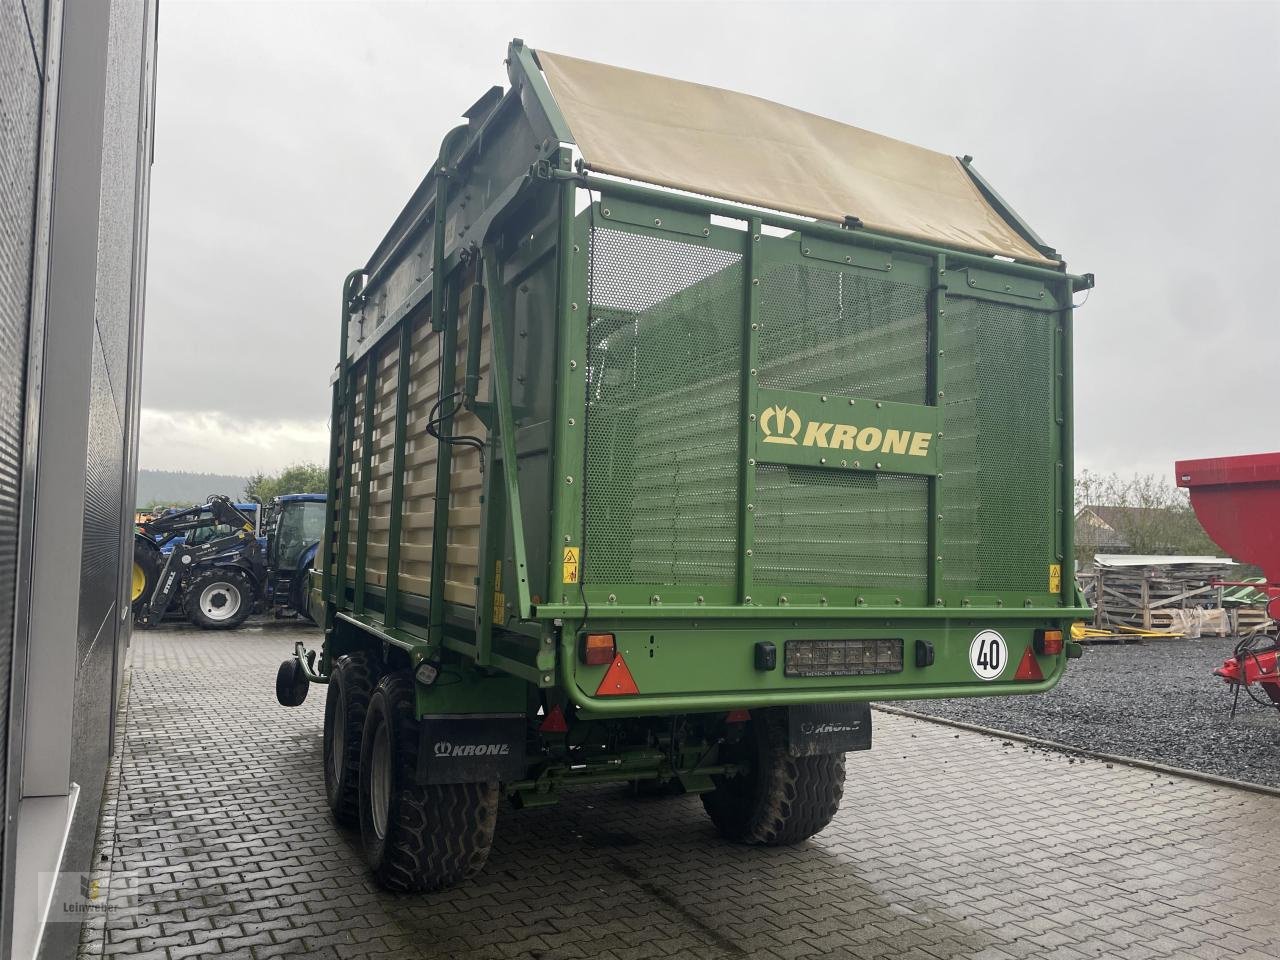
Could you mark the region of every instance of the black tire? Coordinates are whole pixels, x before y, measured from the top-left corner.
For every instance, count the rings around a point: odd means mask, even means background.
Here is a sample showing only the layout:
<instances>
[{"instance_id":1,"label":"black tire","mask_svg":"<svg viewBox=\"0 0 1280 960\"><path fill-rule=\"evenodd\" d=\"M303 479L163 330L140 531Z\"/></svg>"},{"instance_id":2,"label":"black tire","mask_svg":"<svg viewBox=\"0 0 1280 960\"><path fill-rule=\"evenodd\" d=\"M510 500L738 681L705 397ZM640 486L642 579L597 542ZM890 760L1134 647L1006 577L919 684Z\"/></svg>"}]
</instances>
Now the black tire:
<instances>
[{"instance_id":1,"label":"black tire","mask_svg":"<svg viewBox=\"0 0 1280 960\"><path fill-rule=\"evenodd\" d=\"M248 577L235 567L213 566L200 571L184 585L184 607L188 620L197 627L210 630L228 630L238 628L251 614L254 603L254 592Z\"/></svg>"},{"instance_id":2,"label":"black tire","mask_svg":"<svg viewBox=\"0 0 1280 960\"><path fill-rule=\"evenodd\" d=\"M276 676L276 696L280 705L288 707L300 706L305 700L309 691L309 682L299 660L295 657L290 657L281 663Z\"/></svg>"},{"instance_id":3,"label":"black tire","mask_svg":"<svg viewBox=\"0 0 1280 960\"><path fill-rule=\"evenodd\" d=\"M492 845L500 790L496 781L461 784L419 785L416 780L420 728L414 717L414 686L408 673L398 673L385 676L374 691L365 724L360 767L360 823L364 850L375 879L385 889L402 892L432 891L464 880L481 871Z\"/></svg>"},{"instance_id":4,"label":"black tire","mask_svg":"<svg viewBox=\"0 0 1280 960\"><path fill-rule=\"evenodd\" d=\"M152 539L140 534L135 534L135 542L131 579L131 609L135 618L142 615L154 591L162 565L162 553Z\"/></svg>"},{"instance_id":5,"label":"black tire","mask_svg":"<svg viewBox=\"0 0 1280 960\"><path fill-rule=\"evenodd\" d=\"M843 754L793 757L788 753L785 709L754 710L741 743L724 751L726 761L744 761L750 764L750 772L733 777L713 777L716 789L702 795L703 805L715 826L724 838L749 844L775 846L796 844L822 831L834 817L841 801L845 779L845 758Z\"/></svg>"},{"instance_id":6,"label":"black tire","mask_svg":"<svg viewBox=\"0 0 1280 960\"><path fill-rule=\"evenodd\" d=\"M314 623L318 621L310 613L309 590L313 560L308 560L295 574L291 581L288 596L289 605L298 615Z\"/></svg>"},{"instance_id":7,"label":"black tire","mask_svg":"<svg viewBox=\"0 0 1280 960\"><path fill-rule=\"evenodd\" d=\"M343 826L354 826L359 823L358 789L361 745L366 714L377 677L373 659L365 652L355 652L338 658L331 670L326 697L323 733L323 762L327 802L336 821Z\"/></svg>"}]
</instances>

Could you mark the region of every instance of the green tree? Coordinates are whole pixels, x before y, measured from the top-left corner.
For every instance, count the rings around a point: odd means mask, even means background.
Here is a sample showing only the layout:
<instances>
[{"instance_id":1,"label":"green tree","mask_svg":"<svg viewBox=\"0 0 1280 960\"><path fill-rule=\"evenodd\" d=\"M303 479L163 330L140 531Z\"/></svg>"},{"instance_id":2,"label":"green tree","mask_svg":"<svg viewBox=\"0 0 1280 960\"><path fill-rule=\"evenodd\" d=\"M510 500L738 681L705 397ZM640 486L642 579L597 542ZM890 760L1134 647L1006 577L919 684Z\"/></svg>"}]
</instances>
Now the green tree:
<instances>
[{"instance_id":1,"label":"green tree","mask_svg":"<svg viewBox=\"0 0 1280 960\"><path fill-rule=\"evenodd\" d=\"M256 473L249 478L245 488L247 499L265 504L275 497L286 494L305 493L327 493L328 469L316 463L302 463L289 466L274 474Z\"/></svg>"},{"instance_id":2,"label":"green tree","mask_svg":"<svg viewBox=\"0 0 1280 960\"><path fill-rule=\"evenodd\" d=\"M1103 506L1124 508L1113 517L1116 531L1129 543L1128 552L1135 554L1221 555L1222 551L1202 528L1190 504L1188 493L1166 479L1148 474L1136 474L1125 478L1117 474L1103 475L1084 470L1075 480L1075 502L1077 511L1086 506ZM1087 547L1077 546L1077 558L1082 564L1092 560Z\"/></svg>"}]
</instances>

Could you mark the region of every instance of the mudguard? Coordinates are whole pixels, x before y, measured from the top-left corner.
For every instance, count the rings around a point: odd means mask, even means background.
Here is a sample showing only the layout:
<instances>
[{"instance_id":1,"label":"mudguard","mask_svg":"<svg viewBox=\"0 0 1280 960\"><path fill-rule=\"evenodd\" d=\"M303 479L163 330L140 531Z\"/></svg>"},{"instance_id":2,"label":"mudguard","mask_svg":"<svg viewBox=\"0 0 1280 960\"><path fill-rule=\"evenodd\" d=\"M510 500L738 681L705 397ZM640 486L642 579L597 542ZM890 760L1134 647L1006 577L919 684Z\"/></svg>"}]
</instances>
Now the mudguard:
<instances>
[{"instance_id":1,"label":"mudguard","mask_svg":"<svg viewBox=\"0 0 1280 960\"><path fill-rule=\"evenodd\" d=\"M490 780L513 781L525 775L526 718L520 714L428 715L420 721L420 743L417 777L419 783L432 784L472 783Z\"/></svg>"},{"instance_id":2,"label":"mudguard","mask_svg":"<svg viewBox=\"0 0 1280 960\"><path fill-rule=\"evenodd\" d=\"M794 705L788 708L789 754L795 757L843 753L856 750L867 750L871 748L872 723L869 704L865 702L847 702L830 704Z\"/></svg>"}]
</instances>

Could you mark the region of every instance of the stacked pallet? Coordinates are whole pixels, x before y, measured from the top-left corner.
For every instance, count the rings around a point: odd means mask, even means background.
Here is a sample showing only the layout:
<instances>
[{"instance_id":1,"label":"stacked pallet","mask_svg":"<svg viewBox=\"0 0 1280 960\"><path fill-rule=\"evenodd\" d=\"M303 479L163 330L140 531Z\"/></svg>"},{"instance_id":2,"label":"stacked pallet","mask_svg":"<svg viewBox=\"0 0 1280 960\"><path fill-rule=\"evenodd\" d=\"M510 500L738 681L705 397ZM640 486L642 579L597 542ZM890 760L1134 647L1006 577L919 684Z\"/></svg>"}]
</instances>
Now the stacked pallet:
<instances>
[{"instance_id":1,"label":"stacked pallet","mask_svg":"<svg viewBox=\"0 0 1280 960\"><path fill-rule=\"evenodd\" d=\"M1276 633L1277 623L1269 617L1266 611L1268 596L1260 587L1265 581L1264 577L1243 578L1247 584L1259 584L1257 588L1250 586L1236 586L1225 589L1222 605L1227 609L1231 624L1233 636L1241 636L1257 633Z\"/></svg>"},{"instance_id":2,"label":"stacked pallet","mask_svg":"<svg viewBox=\"0 0 1280 960\"><path fill-rule=\"evenodd\" d=\"M1217 581L1230 580L1233 563L1229 560L1207 557L1135 557L1108 555L1096 557L1094 572L1080 577L1086 598L1095 611L1094 626L1101 630L1118 633L1139 631L1172 637L1225 636L1232 632L1233 625L1222 604L1223 587L1212 585Z\"/></svg>"},{"instance_id":3,"label":"stacked pallet","mask_svg":"<svg viewBox=\"0 0 1280 960\"><path fill-rule=\"evenodd\" d=\"M1268 617L1264 605L1247 605L1232 608L1228 610L1231 623L1233 635L1240 636L1251 633L1274 633L1277 627L1276 623Z\"/></svg>"}]
</instances>

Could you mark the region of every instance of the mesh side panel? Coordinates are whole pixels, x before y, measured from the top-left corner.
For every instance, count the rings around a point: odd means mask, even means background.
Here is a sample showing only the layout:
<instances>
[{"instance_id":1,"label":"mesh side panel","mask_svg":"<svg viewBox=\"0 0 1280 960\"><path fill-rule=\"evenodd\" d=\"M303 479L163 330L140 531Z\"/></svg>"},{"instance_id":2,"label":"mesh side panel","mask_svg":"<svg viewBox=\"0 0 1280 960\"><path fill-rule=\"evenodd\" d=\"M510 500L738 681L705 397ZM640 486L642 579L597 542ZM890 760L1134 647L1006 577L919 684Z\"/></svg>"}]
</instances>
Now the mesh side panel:
<instances>
[{"instance_id":1,"label":"mesh side panel","mask_svg":"<svg viewBox=\"0 0 1280 960\"><path fill-rule=\"evenodd\" d=\"M734 582L737 547L737 461L739 453L739 384L743 279L740 254L687 243L596 228L591 243L592 316L588 344L588 407L585 495L588 515L583 571L585 584L726 584Z\"/></svg>"},{"instance_id":2,"label":"mesh side panel","mask_svg":"<svg viewBox=\"0 0 1280 960\"><path fill-rule=\"evenodd\" d=\"M915 404L927 403L927 347L926 292L920 287L873 278L847 271L787 263L772 265L764 275L761 288L761 320L758 354L759 383L762 387L838 393Z\"/></svg>"},{"instance_id":3,"label":"mesh side panel","mask_svg":"<svg viewBox=\"0 0 1280 960\"><path fill-rule=\"evenodd\" d=\"M923 591L927 585L928 478L917 476L835 472L821 468L760 464L756 473L754 557L756 582L772 585L798 584L889 591Z\"/></svg>"},{"instance_id":4,"label":"mesh side panel","mask_svg":"<svg viewBox=\"0 0 1280 960\"><path fill-rule=\"evenodd\" d=\"M1047 567L1055 558L1055 482L1052 345L1054 322L1048 314L990 302L948 298L943 372L946 440L943 455L945 477L942 488L943 585L955 589L1044 593L1047 588Z\"/></svg>"}]
</instances>

